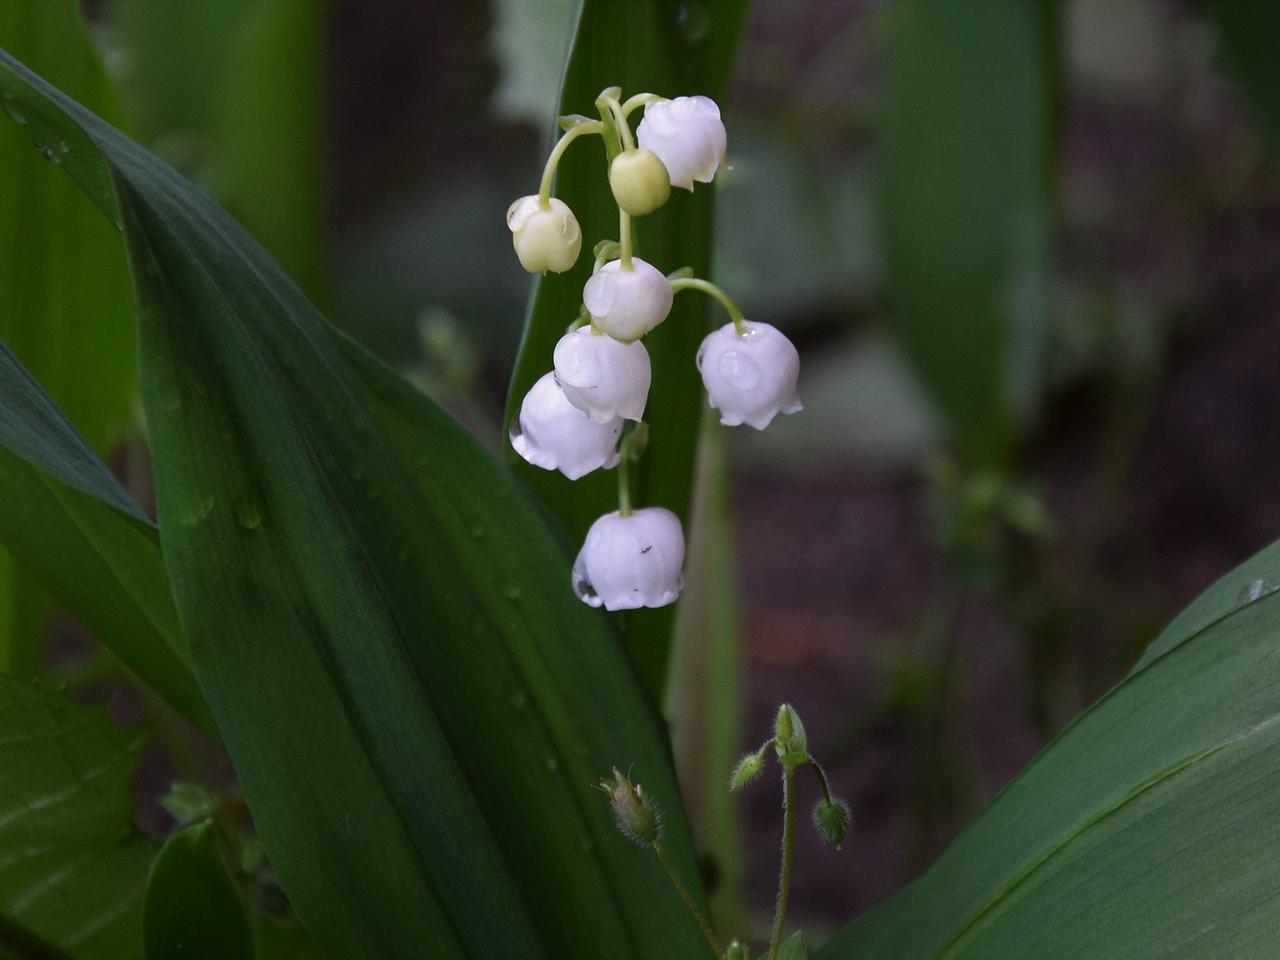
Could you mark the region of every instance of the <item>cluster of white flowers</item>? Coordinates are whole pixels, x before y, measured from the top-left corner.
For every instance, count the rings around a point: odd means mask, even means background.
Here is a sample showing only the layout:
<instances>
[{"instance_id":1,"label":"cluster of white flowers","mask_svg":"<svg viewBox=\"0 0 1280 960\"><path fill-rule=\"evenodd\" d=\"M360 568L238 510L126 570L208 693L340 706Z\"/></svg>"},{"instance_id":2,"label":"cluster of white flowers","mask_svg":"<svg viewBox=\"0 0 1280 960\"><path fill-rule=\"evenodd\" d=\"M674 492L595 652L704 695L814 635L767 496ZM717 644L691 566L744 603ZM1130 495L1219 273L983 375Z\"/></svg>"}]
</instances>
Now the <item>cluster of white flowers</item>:
<instances>
[{"instance_id":1,"label":"cluster of white flowers","mask_svg":"<svg viewBox=\"0 0 1280 960\"><path fill-rule=\"evenodd\" d=\"M795 392L800 362L794 345L772 325L748 321L721 288L680 271L670 276L632 253L631 218L652 212L667 203L672 186L692 191L694 182L710 183L724 160L727 138L717 105L704 96L667 99L644 93L622 101L619 88L608 88L597 101L600 121L577 116L561 118L566 131L548 157L539 193L513 202L507 217L518 259L528 272L566 272L577 263L583 235L571 208L550 194L557 163L570 142L583 135L601 134L609 157L609 186L619 209L620 239L597 244L594 268L582 291L582 315L554 347L552 371L542 376L524 398L511 430L512 447L529 463L575 480L596 469L619 469L619 510L595 520L573 567L573 590L589 605L615 610L663 606L674 602L683 586L684 538L678 517L662 507L631 508L627 474L628 462L640 454L647 431L642 421L651 383L650 359L641 339L668 318L676 291L695 288L716 298L727 308L732 321L705 337L695 357L711 406L721 413L720 423L765 428L778 413L792 414L802 409ZM633 136L627 117L642 106L645 114Z\"/></svg>"}]
</instances>

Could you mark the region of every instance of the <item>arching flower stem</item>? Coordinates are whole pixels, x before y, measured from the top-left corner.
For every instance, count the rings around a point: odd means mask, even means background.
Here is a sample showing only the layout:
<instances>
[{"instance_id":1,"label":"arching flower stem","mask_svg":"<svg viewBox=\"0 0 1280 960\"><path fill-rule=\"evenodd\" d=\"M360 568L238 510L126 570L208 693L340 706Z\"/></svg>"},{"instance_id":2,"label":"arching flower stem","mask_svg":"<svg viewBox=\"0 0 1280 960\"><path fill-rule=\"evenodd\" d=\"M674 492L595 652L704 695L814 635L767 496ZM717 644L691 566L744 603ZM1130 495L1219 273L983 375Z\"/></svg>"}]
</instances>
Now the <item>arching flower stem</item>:
<instances>
[{"instance_id":1,"label":"arching flower stem","mask_svg":"<svg viewBox=\"0 0 1280 960\"><path fill-rule=\"evenodd\" d=\"M605 126L601 121L585 121L577 124L564 133L553 148L545 165L539 191L539 205L544 210L550 208L551 189L558 163L570 144L580 136L594 134L603 134Z\"/></svg>"},{"instance_id":2,"label":"arching flower stem","mask_svg":"<svg viewBox=\"0 0 1280 960\"><path fill-rule=\"evenodd\" d=\"M736 334L740 337L745 334L745 323L742 311L723 289L716 285L703 279L692 277L681 277L671 281L672 290L677 292L688 289L700 291L714 298L721 303L729 314L734 326Z\"/></svg>"}]
</instances>

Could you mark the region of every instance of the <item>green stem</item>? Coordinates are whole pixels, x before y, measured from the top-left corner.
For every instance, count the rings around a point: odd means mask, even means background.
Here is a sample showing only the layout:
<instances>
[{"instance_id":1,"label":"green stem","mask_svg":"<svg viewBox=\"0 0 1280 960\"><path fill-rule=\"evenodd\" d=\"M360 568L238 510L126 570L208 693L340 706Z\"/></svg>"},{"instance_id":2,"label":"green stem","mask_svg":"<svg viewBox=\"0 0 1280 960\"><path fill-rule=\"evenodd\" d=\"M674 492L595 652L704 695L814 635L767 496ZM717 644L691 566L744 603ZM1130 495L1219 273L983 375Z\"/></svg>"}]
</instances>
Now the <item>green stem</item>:
<instances>
[{"instance_id":1,"label":"green stem","mask_svg":"<svg viewBox=\"0 0 1280 960\"><path fill-rule=\"evenodd\" d=\"M782 846L782 859L775 912L768 956L769 960L777 960L781 944L792 879L794 846L795 820L795 771L793 766L784 762L783 767L784 801L784 822Z\"/></svg>"},{"instance_id":2,"label":"green stem","mask_svg":"<svg viewBox=\"0 0 1280 960\"><path fill-rule=\"evenodd\" d=\"M632 253L633 243L631 221L631 216L624 210L619 207L620 233L620 270L633 271Z\"/></svg>"},{"instance_id":3,"label":"green stem","mask_svg":"<svg viewBox=\"0 0 1280 960\"><path fill-rule=\"evenodd\" d=\"M729 314L734 325L736 335L740 337L745 334L745 321L741 310L722 288L703 279L690 277L673 280L671 284L673 291L678 292L687 289L698 290L711 296L721 303Z\"/></svg>"},{"instance_id":4,"label":"green stem","mask_svg":"<svg viewBox=\"0 0 1280 960\"><path fill-rule=\"evenodd\" d=\"M604 130L604 123L595 121L587 121L576 125L563 134L552 150L545 165L539 191L539 206L546 210L549 206L552 184L558 163L570 144L580 136L590 134L601 134Z\"/></svg>"},{"instance_id":5,"label":"green stem","mask_svg":"<svg viewBox=\"0 0 1280 960\"><path fill-rule=\"evenodd\" d=\"M632 506L629 485L629 455L624 441L623 448L617 469L619 513L620 517L629 517L632 512Z\"/></svg>"},{"instance_id":6,"label":"green stem","mask_svg":"<svg viewBox=\"0 0 1280 960\"><path fill-rule=\"evenodd\" d=\"M683 901L699 925L715 956L719 958L722 953L722 947L706 918L691 897L659 843L655 841L652 846L667 875Z\"/></svg>"},{"instance_id":7,"label":"green stem","mask_svg":"<svg viewBox=\"0 0 1280 960\"><path fill-rule=\"evenodd\" d=\"M829 782L824 770L816 760L810 759L808 764L814 772L819 782L825 801L829 804L834 802L832 794L829 786Z\"/></svg>"},{"instance_id":8,"label":"green stem","mask_svg":"<svg viewBox=\"0 0 1280 960\"><path fill-rule=\"evenodd\" d=\"M624 117L629 117L636 109L649 103L666 99L658 95L650 93L639 93L629 98L621 104L621 111Z\"/></svg>"}]
</instances>

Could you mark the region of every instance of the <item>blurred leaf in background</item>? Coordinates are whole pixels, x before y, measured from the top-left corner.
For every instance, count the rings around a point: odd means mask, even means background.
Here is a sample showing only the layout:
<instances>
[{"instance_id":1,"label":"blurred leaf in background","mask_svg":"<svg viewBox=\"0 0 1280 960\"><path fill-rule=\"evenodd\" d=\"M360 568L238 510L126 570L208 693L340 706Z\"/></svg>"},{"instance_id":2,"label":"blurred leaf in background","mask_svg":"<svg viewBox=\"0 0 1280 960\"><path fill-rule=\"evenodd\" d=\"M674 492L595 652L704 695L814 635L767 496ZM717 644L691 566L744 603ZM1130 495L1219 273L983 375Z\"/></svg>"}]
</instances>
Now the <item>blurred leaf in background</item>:
<instances>
[{"instance_id":1,"label":"blurred leaf in background","mask_svg":"<svg viewBox=\"0 0 1280 960\"><path fill-rule=\"evenodd\" d=\"M1270 151L1280 155L1280 101L1276 98L1280 87L1280 59L1276 53L1280 38L1280 4L1263 0L1201 0L1200 8L1217 33L1217 56L1242 89L1249 107Z\"/></svg>"},{"instance_id":2,"label":"blurred leaf in background","mask_svg":"<svg viewBox=\"0 0 1280 960\"><path fill-rule=\"evenodd\" d=\"M1034 416L1038 401L1047 317L1047 275L1052 227L1054 104L1057 4L1051 0L974 0L964 3L900 0L887 11L886 85L880 129L880 203L891 327L936 407L958 452L970 463L997 464L1006 458L1020 422Z\"/></svg>"},{"instance_id":3,"label":"blurred leaf in background","mask_svg":"<svg viewBox=\"0 0 1280 960\"><path fill-rule=\"evenodd\" d=\"M0 191L0 262L0 336L51 395L98 453L106 453L128 423L136 392L132 298L123 253L111 226L83 199L76 185L64 177L51 176L46 162L62 163L58 144L51 145L40 158L20 128L7 123L0 131L0 168L4 173L4 189ZM119 123L119 109L111 85L85 35L74 0L43 0L0 5L0 46L26 61L100 114ZM39 585L0 548L0 670L24 678L39 666L39 646L52 606Z\"/></svg>"},{"instance_id":4,"label":"blurred leaf in background","mask_svg":"<svg viewBox=\"0 0 1280 960\"><path fill-rule=\"evenodd\" d=\"M323 210L325 176L322 138L327 89L323 71L328 0L217 0L213 2L157 2L153 0L112 0L107 8L122 48L121 83L141 138L184 173L201 183L257 238L316 301L325 300L326 250Z\"/></svg>"}]
</instances>

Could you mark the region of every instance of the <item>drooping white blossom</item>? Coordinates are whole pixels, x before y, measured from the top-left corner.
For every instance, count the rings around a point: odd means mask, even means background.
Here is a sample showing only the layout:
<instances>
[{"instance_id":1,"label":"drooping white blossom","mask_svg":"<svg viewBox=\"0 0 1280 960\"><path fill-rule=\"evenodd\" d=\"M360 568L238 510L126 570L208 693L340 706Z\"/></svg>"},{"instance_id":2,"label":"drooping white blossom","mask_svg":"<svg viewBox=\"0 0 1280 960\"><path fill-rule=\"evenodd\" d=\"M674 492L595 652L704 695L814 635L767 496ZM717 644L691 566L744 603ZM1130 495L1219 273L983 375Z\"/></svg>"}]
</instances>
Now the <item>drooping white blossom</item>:
<instances>
[{"instance_id":1,"label":"drooping white blossom","mask_svg":"<svg viewBox=\"0 0 1280 960\"><path fill-rule=\"evenodd\" d=\"M624 269L620 260L607 263L587 281L583 293L583 302L596 325L601 331L620 341L629 342L639 339L666 319L672 307L673 293L670 282L659 270L640 258L633 257L631 270Z\"/></svg>"},{"instance_id":2,"label":"drooping white blossom","mask_svg":"<svg viewBox=\"0 0 1280 960\"><path fill-rule=\"evenodd\" d=\"M529 463L547 470L558 470L571 480L575 480L597 469L615 467L619 460L617 442L623 427L623 420L617 416L599 423L569 402L556 382L553 373L547 373L538 380L523 400L519 415L512 424L510 438L513 448Z\"/></svg>"},{"instance_id":3,"label":"drooping white blossom","mask_svg":"<svg viewBox=\"0 0 1280 960\"><path fill-rule=\"evenodd\" d=\"M557 344L553 353L555 378L567 400L597 423L606 423L618 417L639 421L643 416L651 381L651 365L647 350L640 341L625 343L593 331L589 325L567 333Z\"/></svg>"},{"instance_id":4,"label":"drooping white blossom","mask_svg":"<svg viewBox=\"0 0 1280 960\"><path fill-rule=\"evenodd\" d=\"M511 205L507 214L507 224L513 235L513 245L522 266L529 273L538 273L546 271L565 272L573 266L581 252L582 240L580 227L571 209L563 201L550 197L548 207L542 207L538 195L521 197Z\"/></svg>"},{"instance_id":5,"label":"drooping white blossom","mask_svg":"<svg viewBox=\"0 0 1280 960\"><path fill-rule=\"evenodd\" d=\"M704 95L649 102L645 108L645 115L637 130L637 140L640 146L653 151L661 160L669 175L671 185L692 191L694 180L705 183L711 182L726 153L727 137L718 106Z\"/></svg>"},{"instance_id":6,"label":"drooping white blossom","mask_svg":"<svg viewBox=\"0 0 1280 960\"><path fill-rule=\"evenodd\" d=\"M664 606L675 601L683 587L684 538L679 520L671 511L658 507L637 509L625 518L618 511L604 515L593 523L573 567L572 582L577 596L592 607L604 606L609 611Z\"/></svg>"},{"instance_id":7,"label":"drooping white blossom","mask_svg":"<svg viewBox=\"0 0 1280 960\"><path fill-rule=\"evenodd\" d=\"M746 424L763 431L778 413L793 414L803 409L796 392L799 369L799 354L788 338L771 325L746 321L743 325L743 334L739 337L732 322L707 335L700 347L696 359L711 406L720 410L720 423L730 426Z\"/></svg>"}]
</instances>

